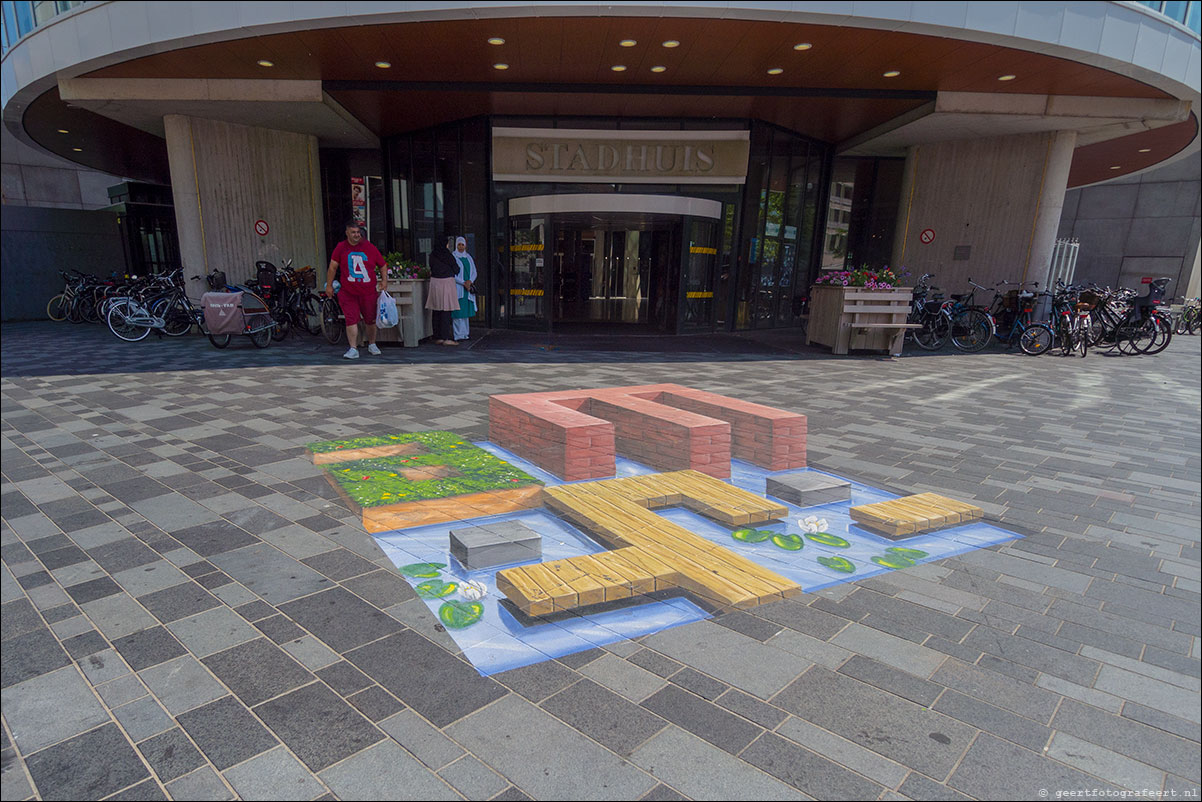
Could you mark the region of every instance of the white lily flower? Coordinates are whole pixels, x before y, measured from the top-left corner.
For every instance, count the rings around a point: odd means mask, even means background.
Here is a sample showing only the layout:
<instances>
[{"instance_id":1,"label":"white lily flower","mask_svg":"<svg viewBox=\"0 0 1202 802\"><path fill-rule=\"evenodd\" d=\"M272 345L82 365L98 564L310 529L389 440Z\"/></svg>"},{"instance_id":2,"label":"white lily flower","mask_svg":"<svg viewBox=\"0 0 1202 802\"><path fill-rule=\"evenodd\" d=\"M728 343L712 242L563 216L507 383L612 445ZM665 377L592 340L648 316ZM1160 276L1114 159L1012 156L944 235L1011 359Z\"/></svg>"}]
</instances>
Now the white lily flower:
<instances>
[{"instance_id":1,"label":"white lily flower","mask_svg":"<svg viewBox=\"0 0 1202 802\"><path fill-rule=\"evenodd\" d=\"M828 527L828 523L825 519L821 519L816 516L809 516L802 519L798 518L798 525L805 533L815 534L825 532Z\"/></svg>"},{"instance_id":2,"label":"white lily flower","mask_svg":"<svg viewBox=\"0 0 1202 802\"><path fill-rule=\"evenodd\" d=\"M481 582L473 580L467 580L459 584L459 593L466 599L470 601L477 601L483 598L487 595L487 587Z\"/></svg>"}]
</instances>

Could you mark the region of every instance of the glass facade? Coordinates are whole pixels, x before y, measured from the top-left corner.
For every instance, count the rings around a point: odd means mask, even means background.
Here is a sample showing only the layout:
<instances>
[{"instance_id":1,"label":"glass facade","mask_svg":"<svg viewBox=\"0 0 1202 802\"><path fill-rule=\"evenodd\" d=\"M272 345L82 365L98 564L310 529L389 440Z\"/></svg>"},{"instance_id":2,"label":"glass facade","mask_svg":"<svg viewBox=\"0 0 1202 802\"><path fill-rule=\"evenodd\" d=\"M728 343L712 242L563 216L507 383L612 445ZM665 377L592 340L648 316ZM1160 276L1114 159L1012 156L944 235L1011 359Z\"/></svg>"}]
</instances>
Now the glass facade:
<instances>
[{"instance_id":1,"label":"glass facade","mask_svg":"<svg viewBox=\"0 0 1202 802\"><path fill-rule=\"evenodd\" d=\"M905 160L898 158L836 158L833 162L822 243L821 270L849 269L864 266L879 268L890 264L893 240L899 206Z\"/></svg>"}]
</instances>

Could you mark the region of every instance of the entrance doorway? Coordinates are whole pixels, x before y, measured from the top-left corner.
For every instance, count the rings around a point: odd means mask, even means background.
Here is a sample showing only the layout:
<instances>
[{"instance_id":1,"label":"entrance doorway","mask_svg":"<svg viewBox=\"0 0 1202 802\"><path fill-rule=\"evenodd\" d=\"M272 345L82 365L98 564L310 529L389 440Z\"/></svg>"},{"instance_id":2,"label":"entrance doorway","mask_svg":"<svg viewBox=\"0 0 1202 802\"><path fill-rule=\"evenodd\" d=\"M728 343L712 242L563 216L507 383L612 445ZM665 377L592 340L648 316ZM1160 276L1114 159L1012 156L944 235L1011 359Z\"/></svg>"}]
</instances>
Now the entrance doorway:
<instances>
[{"instance_id":1,"label":"entrance doorway","mask_svg":"<svg viewBox=\"0 0 1202 802\"><path fill-rule=\"evenodd\" d=\"M676 333L680 331L713 329L713 295L721 202L682 197L595 194L546 196L511 199L509 206L509 320L512 327L581 332Z\"/></svg>"}]
</instances>

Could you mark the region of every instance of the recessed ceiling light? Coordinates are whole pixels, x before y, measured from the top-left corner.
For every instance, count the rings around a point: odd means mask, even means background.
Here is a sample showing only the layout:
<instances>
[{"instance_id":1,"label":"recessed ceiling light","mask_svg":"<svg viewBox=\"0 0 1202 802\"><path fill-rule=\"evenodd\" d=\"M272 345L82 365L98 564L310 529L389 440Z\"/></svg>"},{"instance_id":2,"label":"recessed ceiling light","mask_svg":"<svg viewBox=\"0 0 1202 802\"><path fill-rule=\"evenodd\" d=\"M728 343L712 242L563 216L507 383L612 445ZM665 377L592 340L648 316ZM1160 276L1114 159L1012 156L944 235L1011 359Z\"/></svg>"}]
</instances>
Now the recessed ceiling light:
<instances>
[{"instance_id":1,"label":"recessed ceiling light","mask_svg":"<svg viewBox=\"0 0 1202 802\"><path fill-rule=\"evenodd\" d=\"M493 63L493 68L497 70L507 70L509 67L509 65L505 63Z\"/></svg>"},{"instance_id":2,"label":"recessed ceiling light","mask_svg":"<svg viewBox=\"0 0 1202 802\"><path fill-rule=\"evenodd\" d=\"M779 75L783 73L784 69L779 67L775 67L767 70L768 75Z\"/></svg>"},{"instance_id":3,"label":"recessed ceiling light","mask_svg":"<svg viewBox=\"0 0 1202 802\"><path fill-rule=\"evenodd\" d=\"M814 46L808 42L803 42L797 44L793 46L793 49L797 51L803 51L811 49Z\"/></svg>"},{"instance_id":4,"label":"recessed ceiling light","mask_svg":"<svg viewBox=\"0 0 1202 802\"><path fill-rule=\"evenodd\" d=\"M633 39L624 39L619 42L620 47L632 47L637 45L637 41Z\"/></svg>"},{"instance_id":5,"label":"recessed ceiling light","mask_svg":"<svg viewBox=\"0 0 1202 802\"><path fill-rule=\"evenodd\" d=\"M619 64L611 66L611 71L617 72L621 72L626 70L628 68L624 65Z\"/></svg>"},{"instance_id":6,"label":"recessed ceiling light","mask_svg":"<svg viewBox=\"0 0 1202 802\"><path fill-rule=\"evenodd\" d=\"M1121 169L1121 165L1114 165L1109 168L1111 170L1117 170Z\"/></svg>"},{"instance_id":7,"label":"recessed ceiling light","mask_svg":"<svg viewBox=\"0 0 1202 802\"><path fill-rule=\"evenodd\" d=\"M678 47L681 43L677 40L670 40L672 39L662 42L662 46L666 48L673 48Z\"/></svg>"},{"instance_id":8,"label":"recessed ceiling light","mask_svg":"<svg viewBox=\"0 0 1202 802\"><path fill-rule=\"evenodd\" d=\"M61 129L57 129L57 132L61 134L68 134L70 130L59 128Z\"/></svg>"},{"instance_id":9,"label":"recessed ceiling light","mask_svg":"<svg viewBox=\"0 0 1202 802\"><path fill-rule=\"evenodd\" d=\"M385 69L389 68L392 66L390 62L386 61L376 61L374 65L378 68Z\"/></svg>"},{"instance_id":10,"label":"recessed ceiling light","mask_svg":"<svg viewBox=\"0 0 1202 802\"><path fill-rule=\"evenodd\" d=\"M898 77L901 73L897 70L890 70L883 73L883 77L891 78Z\"/></svg>"},{"instance_id":11,"label":"recessed ceiling light","mask_svg":"<svg viewBox=\"0 0 1202 802\"><path fill-rule=\"evenodd\" d=\"M491 45L495 45L497 46L505 44L505 39L498 37L491 37L486 41Z\"/></svg>"},{"instance_id":12,"label":"recessed ceiling light","mask_svg":"<svg viewBox=\"0 0 1202 802\"><path fill-rule=\"evenodd\" d=\"M75 152L82 152L83 149L79 147L74 147L71 149Z\"/></svg>"},{"instance_id":13,"label":"recessed ceiling light","mask_svg":"<svg viewBox=\"0 0 1202 802\"><path fill-rule=\"evenodd\" d=\"M258 65L264 67L270 67L274 66L274 62L266 59L262 59L256 62Z\"/></svg>"},{"instance_id":14,"label":"recessed ceiling light","mask_svg":"<svg viewBox=\"0 0 1202 802\"><path fill-rule=\"evenodd\" d=\"M1004 74L1006 75L999 76L997 80L1003 82L1015 80L1017 76L1014 74Z\"/></svg>"},{"instance_id":15,"label":"recessed ceiling light","mask_svg":"<svg viewBox=\"0 0 1202 802\"><path fill-rule=\"evenodd\" d=\"M662 73L666 71L666 66L660 65L656 65L651 68L652 73Z\"/></svg>"},{"instance_id":16,"label":"recessed ceiling light","mask_svg":"<svg viewBox=\"0 0 1202 802\"><path fill-rule=\"evenodd\" d=\"M1138 152L1142 153L1146 153L1151 152L1152 148L1140 148Z\"/></svg>"}]
</instances>

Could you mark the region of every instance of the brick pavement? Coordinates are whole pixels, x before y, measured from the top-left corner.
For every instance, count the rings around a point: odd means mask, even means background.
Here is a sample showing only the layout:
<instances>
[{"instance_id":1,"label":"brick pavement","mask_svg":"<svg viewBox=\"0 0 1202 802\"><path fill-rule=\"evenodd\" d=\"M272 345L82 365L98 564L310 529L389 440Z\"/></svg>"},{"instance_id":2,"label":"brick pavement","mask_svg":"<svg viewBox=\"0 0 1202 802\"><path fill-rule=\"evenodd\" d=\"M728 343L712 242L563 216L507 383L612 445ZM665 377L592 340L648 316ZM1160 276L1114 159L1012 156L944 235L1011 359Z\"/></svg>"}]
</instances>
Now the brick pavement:
<instances>
[{"instance_id":1,"label":"brick pavement","mask_svg":"<svg viewBox=\"0 0 1202 802\"><path fill-rule=\"evenodd\" d=\"M338 349L305 341L217 352L200 339L122 344L90 327L25 323L3 329L2 546L3 798L331 798L512 799L1039 798L1039 791L1129 790L1199 794L1199 339L1180 338L1158 358L1030 358L1004 353L837 360L757 345L746 354L540 351L536 347L390 350L378 362L338 363ZM899 492L943 491L973 501L1027 538L486 678L473 670L303 453L305 442L387 431L447 429L484 439L489 394L675 382L807 415L809 464Z\"/></svg>"}]
</instances>

